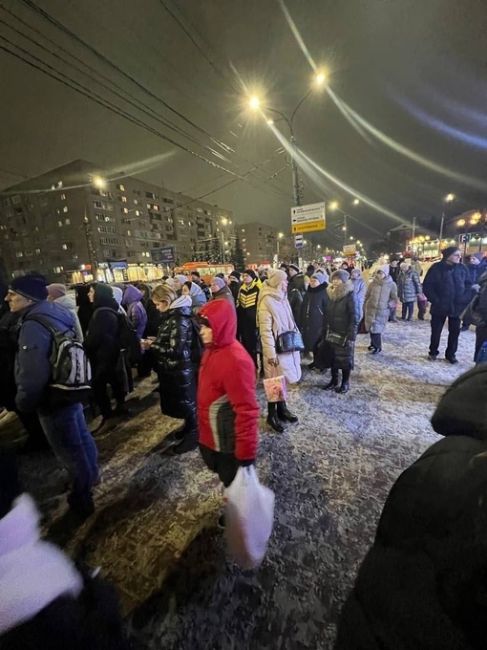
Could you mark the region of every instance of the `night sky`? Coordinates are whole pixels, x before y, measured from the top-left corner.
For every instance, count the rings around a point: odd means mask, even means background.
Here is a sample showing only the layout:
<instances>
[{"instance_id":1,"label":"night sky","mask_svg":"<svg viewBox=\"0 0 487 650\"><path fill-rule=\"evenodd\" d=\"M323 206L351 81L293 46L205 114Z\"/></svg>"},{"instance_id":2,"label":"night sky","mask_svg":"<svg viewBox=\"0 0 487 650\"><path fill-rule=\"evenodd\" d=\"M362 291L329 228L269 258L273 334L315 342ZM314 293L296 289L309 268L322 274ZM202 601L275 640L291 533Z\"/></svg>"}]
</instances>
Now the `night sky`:
<instances>
[{"instance_id":1,"label":"night sky","mask_svg":"<svg viewBox=\"0 0 487 650\"><path fill-rule=\"evenodd\" d=\"M278 0L141 0L134 2L115 0L36 0L36 4L157 97L151 96L70 35L62 31L21 0L2 0L1 5L78 58L71 58L1 8L0 45L13 50L12 42L19 46L85 87L85 91L189 149L228 170L216 168L0 50L2 97L0 105L0 188L81 157L112 170L138 171L142 178L199 197L235 180L225 188L206 196L205 200L233 210L238 221L258 220L289 231L291 196L291 172L281 145L263 119L244 111L243 88L265 90L265 103L289 114L310 86L313 70L294 37ZM290 0L285 3L314 62L328 67L332 91L373 127L416 153L465 177L461 180L435 173L387 147L374 137L353 128L324 91L310 96L300 109L295 122L296 139L302 151L327 172L404 220L441 215L443 195L453 191L458 197L453 212L486 206L487 188L487 2L481 0ZM370 241L400 222L364 204L351 208L353 197L319 175L303 175L304 203L334 198L363 225L351 222L351 233ZM86 76L8 28L6 22L85 71L84 63L94 69ZM116 82L118 97L107 90L109 82ZM104 87L95 82L97 72L105 76ZM275 124L288 137L284 123ZM26 52L14 51L26 59Z\"/></svg>"}]
</instances>

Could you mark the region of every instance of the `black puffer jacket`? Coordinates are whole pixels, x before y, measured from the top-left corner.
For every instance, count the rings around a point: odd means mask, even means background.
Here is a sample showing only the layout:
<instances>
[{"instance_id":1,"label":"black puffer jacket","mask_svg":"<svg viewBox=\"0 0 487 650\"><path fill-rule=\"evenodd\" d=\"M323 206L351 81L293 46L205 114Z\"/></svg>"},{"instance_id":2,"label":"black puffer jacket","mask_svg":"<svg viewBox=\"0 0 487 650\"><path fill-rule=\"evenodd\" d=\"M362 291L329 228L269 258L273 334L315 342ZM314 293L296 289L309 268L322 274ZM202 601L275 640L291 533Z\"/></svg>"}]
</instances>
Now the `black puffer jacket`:
<instances>
[{"instance_id":1,"label":"black puffer jacket","mask_svg":"<svg viewBox=\"0 0 487 650\"><path fill-rule=\"evenodd\" d=\"M328 300L327 289L327 284L323 283L316 287L309 287L304 297L301 314L301 329L306 351L312 351L315 345L321 336L323 331L324 318Z\"/></svg>"},{"instance_id":2,"label":"black puffer jacket","mask_svg":"<svg viewBox=\"0 0 487 650\"><path fill-rule=\"evenodd\" d=\"M303 300L306 292L304 274L300 272L288 280L288 297L291 307L296 325L301 329L301 313Z\"/></svg>"},{"instance_id":3,"label":"black puffer jacket","mask_svg":"<svg viewBox=\"0 0 487 650\"><path fill-rule=\"evenodd\" d=\"M423 292L431 303L431 314L436 315L459 317L470 301L471 297L471 281L467 268L461 264L448 264L445 260L432 265L425 277L423 285Z\"/></svg>"},{"instance_id":4,"label":"black puffer jacket","mask_svg":"<svg viewBox=\"0 0 487 650\"><path fill-rule=\"evenodd\" d=\"M118 305L113 296L112 290L110 286L99 283L95 285L94 311L89 323L88 331L84 341L84 346L91 363L94 377L110 374L114 372L120 352Z\"/></svg>"},{"instance_id":5,"label":"black puffer jacket","mask_svg":"<svg viewBox=\"0 0 487 650\"><path fill-rule=\"evenodd\" d=\"M151 348L155 362L155 369L159 377L161 397L161 409L164 414L176 418L186 418L189 410L195 411L196 384L195 380L196 370L191 358L195 343L193 339L196 335L192 317L192 307L176 307L162 314L162 322L159 328L156 340Z\"/></svg>"},{"instance_id":6,"label":"black puffer jacket","mask_svg":"<svg viewBox=\"0 0 487 650\"><path fill-rule=\"evenodd\" d=\"M353 369L354 365L354 344L356 337L359 319L358 309L354 294L352 282L349 280L337 289L330 285L327 290L328 296L328 301L325 314L323 334L325 339L328 331L336 333L348 338L345 345L337 345L332 343L334 354L334 359L333 368L338 369Z\"/></svg>"},{"instance_id":7,"label":"black puffer jacket","mask_svg":"<svg viewBox=\"0 0 487 650\"><path fill-rule=\"evenodd\" d=\"M433 429L446 437L434 444L399 477L389 494L382 513L374 543L362 564L352 592L344 605L335 650L485 650L487 642L487 404L487 364L483 364L456 380L442 398L432 420Z\"/></svg>"}]
</instances>

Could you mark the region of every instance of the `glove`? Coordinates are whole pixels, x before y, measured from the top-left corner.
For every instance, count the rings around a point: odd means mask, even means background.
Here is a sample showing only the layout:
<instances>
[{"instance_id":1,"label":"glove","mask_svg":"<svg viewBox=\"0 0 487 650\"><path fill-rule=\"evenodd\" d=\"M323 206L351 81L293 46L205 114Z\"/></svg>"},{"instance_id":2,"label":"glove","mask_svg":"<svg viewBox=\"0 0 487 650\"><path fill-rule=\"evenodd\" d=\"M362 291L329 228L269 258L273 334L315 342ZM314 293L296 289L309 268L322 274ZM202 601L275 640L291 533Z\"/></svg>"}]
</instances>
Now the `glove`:
<instances>
[{"instance_id":1,"label":"glove","mask_svg":"<svg viewBox=\"0 0 487 650\"><path fill-rule=\"evenodd\" d=\"M480 290L480 285L478 284L473 284L472 287L473 290L477 292Z\"/></svg>"},{"instance_id":2,"label":"glove","mask_svg":"<svg viewBox=\"0 0 487 650\"><path fill-rule=\"evenodd\" d=\"M238 462L240 467L247 467L255 464L255 459L250 459L252 460L239 460Z\"/></svg>"}]
</instances>

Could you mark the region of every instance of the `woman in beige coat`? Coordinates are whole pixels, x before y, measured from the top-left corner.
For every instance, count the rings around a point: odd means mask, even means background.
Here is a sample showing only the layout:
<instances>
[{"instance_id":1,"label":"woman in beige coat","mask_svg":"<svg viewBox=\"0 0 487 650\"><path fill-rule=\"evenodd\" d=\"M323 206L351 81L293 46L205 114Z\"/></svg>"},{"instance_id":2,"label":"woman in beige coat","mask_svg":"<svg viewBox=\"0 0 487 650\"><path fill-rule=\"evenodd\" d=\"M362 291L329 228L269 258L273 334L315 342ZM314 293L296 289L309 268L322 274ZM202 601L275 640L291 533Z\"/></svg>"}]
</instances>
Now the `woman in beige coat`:
<instances>
[{"instance_id":1,"label":"woman in beige coat","mask_svg":"<svg viewBox=\"0 0 487 650\"><path fill-rule=\"evenodd\" d=\"M370 333L371 343L368 349L374 354L380 353L382 349L382 340L381 336L387 324L391 306L396 303L398 298L397 287L388 272L388 266L386 265L376 271L372 280L367 289L364 310L364 322L366 330Z\"/></svg>"},{"instance_id":2,"label":"woman in beige coat","mask_svg":"<svg viewBox=\"0 0 487 650\"><path fill-rule=\"evenodd\" d=\"M276 340L279 335L286 332L297 330L297 328L287 296L287 276L284 271L276 270L270 276L261 289L259 295L257 317L261 341L265 376L266 378L284 375L289 383L297 383L301 377L300 352L276 353ZM268 414L267 423L276 431L281 433L284 429L279 421L297 422L298 418L288 410L286 403L284 401L275 403L268 402Z\"/></svg>"}]
</instances>

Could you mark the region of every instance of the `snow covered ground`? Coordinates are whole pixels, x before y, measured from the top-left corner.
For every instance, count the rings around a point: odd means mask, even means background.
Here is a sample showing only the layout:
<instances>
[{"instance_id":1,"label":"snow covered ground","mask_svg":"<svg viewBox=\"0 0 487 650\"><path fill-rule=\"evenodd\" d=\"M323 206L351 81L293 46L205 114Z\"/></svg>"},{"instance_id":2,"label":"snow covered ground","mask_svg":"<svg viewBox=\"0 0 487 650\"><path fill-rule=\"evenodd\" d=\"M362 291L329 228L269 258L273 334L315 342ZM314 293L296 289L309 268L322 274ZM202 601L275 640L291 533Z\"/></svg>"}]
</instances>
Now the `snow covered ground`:
<instances>
[{"instance_id":1,"label":"snow covered ground","mask_svg":"<svg viewBox=\"0 0 487 650\"><path fill-rule=\"evenodd\" d=\"M299 425L288 425L284 434L269 432L263 419L258 471L261 479L276 492L276 522L267 557L259 571L243 573L225 559L224 537L216 525L221 506L221 491L217 481L204 467L197 450L180 458L161 457L157 446L176 422L161 416L151 382L146 380L138 389L133 405L138 415L99 440L104 480L96 491L97 513L79 529L73 531L63 540L70 553L83 555L90 564L101 566L103 574L118 585L126 612L131 612L127 623L138 648L163 648L167 650L314 649L332 649L339 609L354 579L358 565L371 542L385 497L399 474L439 437L431 429L429 420L441 394L455 378L472 367L474 332L461 333L458 365L453 366L442 360L428 362L429 322L388 324L382 354L374 357L367 352L368 336L359 336L351 391L346 395L329 394L319 388L328 380L324 375L305 370L302 382L290 390L289 405L300 417ZM54 537L67 526L64 515L64 477L49 453L23 459L22 468L27 487L39 498L46 517L46 529ZM264 399L261 388L259 394L264 413Z\"/></svg>"}]
</instances>

